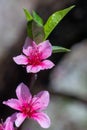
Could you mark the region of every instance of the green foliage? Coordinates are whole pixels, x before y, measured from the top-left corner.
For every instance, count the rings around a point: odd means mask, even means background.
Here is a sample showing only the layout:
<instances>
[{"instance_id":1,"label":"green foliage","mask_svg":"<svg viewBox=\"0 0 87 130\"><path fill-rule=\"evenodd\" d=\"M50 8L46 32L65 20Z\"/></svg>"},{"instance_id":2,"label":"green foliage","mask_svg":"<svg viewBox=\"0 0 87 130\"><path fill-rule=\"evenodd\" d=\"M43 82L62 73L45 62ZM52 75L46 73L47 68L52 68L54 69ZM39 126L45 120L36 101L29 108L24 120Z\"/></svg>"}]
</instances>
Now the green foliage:
<instances>
[{"instance_id":1,"label":"green foliage","mask_svg":"<svg viewBox=\"0 0 87 130\"><path fill-rule=\"evenodd\" d=\"M53 53L66 52L70 52L70 50L66 48L58 46L52 46L52 49Z\"/></svg>"},{"instance_id":2,"label":"green foliage","mask_svg":"<svg viewBox=\"0 0 87 130\"><path fill-rule=\"evenodd\" d=\"M27 9L24 9L24 14L25 12L26 19L28 22L33 20L33 18Z\"/></svg>"},{"instance_id":3,"label":"green foliage","mask_svg":"<svg viewBox=\"0 0 87 130\"><path fill-rule=\"evenodd\" d=\"M33 19L39 26L43 26L43 20L34 10L33 12Z\"/></svg>"},{"instance_id":4,"label":"green foliage","mask_svg":"<svg viewBox=\"0 0 87 130\"><path fill-rule=\"evenodd\" d=\"M34 41L38 44L38 43L43 42L44 36L44 30L43 26L39 26L38 24L33 21L32 24L32 33Z\"/></svg>"},{"instance_id":5,"label":"green foliage","mask_svg":"<svg viewBox=\"0 0 87 130\"><path fill-rule=\"evenodd\" d=\"M31 21L27 22L27 35L32 39L33 39L32 28L32 22L34 21Z\"/></svg>"},{"instance_id":6,"label":"green foliage","mask_svg":"<svg viewBox=\"0 0 87 130\"><path fill-rule=\"evenodd\" d=\"M32 15L33 15L32 31L33 37L34 40L37 44L43 41L44 37L44 32L43 21L41 17L40 17L34 10Z\"/></svg>"},{"instance_id":7,"label":"green foliage","mask_svg":"<svg viewBox=\"0 0 87 130\"><path fill-rule=\"evenodd\" d=\"M54 13L50 16L44 26L43 23L43 19L34 11L33 11L31 16L30 12L26 9L24 9L25 16L27 21L27 32L29 37L33 39L31 40L34 40L37 44L47 39L50 34L57 25L63 18L74 6L71 6L71 7L58 11ZM64 52L65 52L64 48L60 48L61 51ZM55 49L55 53L57 51L58 53L59 49L57 49L56 51Z\"/></svg>"},{"instance_id":8,"label":"green foliage","mask_svg":"<svg viewBox=\"0 0 87 130\"><path fill-rule=\"evenodd\" d=\"M33 12L31 17L31 15L27 9L24 9L25 17L26 15L27 25L27 32L28 36L38 44L39 43L43 41L44 37L44 32L43 21L41 17L34 11Z\"/></svg>"},{"instance_id":9,"label":"green foliage","mask_svg":"<svg viewBox=\"0 0 87 130\"><path fill-rule=\"evenodd\" d=\"M58 11L52 14L48 19L45 25L44 26L44 30L45 36L44 40L48 39L47 38L53 30L57 25L63 18L74 6L71 6L71 7Z\"/></svg>"}]
</instances>

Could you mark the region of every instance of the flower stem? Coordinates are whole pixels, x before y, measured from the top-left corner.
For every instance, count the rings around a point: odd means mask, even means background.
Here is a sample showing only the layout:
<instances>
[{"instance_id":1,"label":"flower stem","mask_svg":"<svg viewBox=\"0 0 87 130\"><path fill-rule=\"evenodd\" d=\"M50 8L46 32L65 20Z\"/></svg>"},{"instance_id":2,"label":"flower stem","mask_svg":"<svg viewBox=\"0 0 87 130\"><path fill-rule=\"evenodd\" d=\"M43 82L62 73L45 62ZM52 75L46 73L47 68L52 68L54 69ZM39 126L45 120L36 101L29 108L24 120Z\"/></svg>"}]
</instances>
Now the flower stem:
<instances>
[{"instance_id":1,"label":"flower stem","mask_svg":"<svg viewBox=\"0 0 87 130\"><path fill-rule=\"evenodd\" d=\"M31 77L30 88L32 88L34 86L35 82L37 79L37 74L35 73L36 74L32 74Z\"/></svg>"}]
</instances>

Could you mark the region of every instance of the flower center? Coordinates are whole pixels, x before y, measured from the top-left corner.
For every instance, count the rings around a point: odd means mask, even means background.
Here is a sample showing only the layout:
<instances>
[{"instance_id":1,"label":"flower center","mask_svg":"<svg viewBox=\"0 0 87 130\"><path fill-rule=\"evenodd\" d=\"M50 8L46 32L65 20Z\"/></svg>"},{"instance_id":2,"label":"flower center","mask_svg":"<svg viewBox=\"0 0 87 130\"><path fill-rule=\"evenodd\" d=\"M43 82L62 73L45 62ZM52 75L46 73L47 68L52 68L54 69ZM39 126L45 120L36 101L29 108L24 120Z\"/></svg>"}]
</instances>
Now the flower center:
<instances>
[{"instance_id":1,"label":"flower center","mask_svg":"<svg viewBox=\"0 0 87 130\"><path fill-rule=\"evenodd\" d=\"M34 49L30 52L30 56L28 57L28 61L30 65L39 65L41 61L41 57L39 52L38 49Z\"/></svg>"},{"instance_id":2,"label":"flower center","mask_svg":"<svg viewBox=\"0 0 87 130\"><path fill-rule=\"evenodd\" d=\"M36 112L35 111L30 104L26 104L22 106L22 113L28 117L32 117L32 114Z\"/></svg>"}]
</instances>

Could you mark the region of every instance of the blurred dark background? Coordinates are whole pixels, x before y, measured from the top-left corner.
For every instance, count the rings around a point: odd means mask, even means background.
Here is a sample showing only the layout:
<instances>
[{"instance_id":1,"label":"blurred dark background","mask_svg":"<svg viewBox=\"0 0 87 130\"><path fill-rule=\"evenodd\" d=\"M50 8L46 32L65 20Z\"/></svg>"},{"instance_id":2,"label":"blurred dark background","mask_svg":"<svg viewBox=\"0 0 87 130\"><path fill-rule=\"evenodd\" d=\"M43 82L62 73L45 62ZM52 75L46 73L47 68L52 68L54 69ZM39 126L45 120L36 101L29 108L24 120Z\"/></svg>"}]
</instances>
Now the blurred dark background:
<instances>
[{"instance_id":1,"label":"blurred dark background","mask_svg":"<svg viewBox=\"0 0 87 130\"><path fill-rule=\"evenodd\" d=\"M48 89L51 93L51 102L47 112L52 119L52 125L50 129L55 130L87 130L87 73L87 0L53 0L45 1L47 0L42 1L38 0L34 1L27 0L23 1L23 0L19 1L15 0L1 0L0 3L0 118L4 119L11 114L13 110L3 105L2 106L2 101L15 96L15 90L17 86L20 82L24 82L29 86L31 78L31 74L27 74L24 67L18 66L13 62L12 57L17 55L21 53L22 47L23 44L27 35L26 32L26 22L25 17L23 12L23 8L27 8L30 11L34 10L46 21L49 16L54 12L63 9L72 5L75 5L75 8L70 11L58 25L51 34L48 38L53 45L57 45L71 49L71 53L62 53L54 54L49 58L57 65L51 70L41 71L38 75L38 79L35 87L31 91L35 93L43 89ZM38 126L34 128L33 124L30 120L30 126L34 129L41 129L36 123L35 126ZM25 121L27 125L29 122Z\"/></svg>"}]
</instances>

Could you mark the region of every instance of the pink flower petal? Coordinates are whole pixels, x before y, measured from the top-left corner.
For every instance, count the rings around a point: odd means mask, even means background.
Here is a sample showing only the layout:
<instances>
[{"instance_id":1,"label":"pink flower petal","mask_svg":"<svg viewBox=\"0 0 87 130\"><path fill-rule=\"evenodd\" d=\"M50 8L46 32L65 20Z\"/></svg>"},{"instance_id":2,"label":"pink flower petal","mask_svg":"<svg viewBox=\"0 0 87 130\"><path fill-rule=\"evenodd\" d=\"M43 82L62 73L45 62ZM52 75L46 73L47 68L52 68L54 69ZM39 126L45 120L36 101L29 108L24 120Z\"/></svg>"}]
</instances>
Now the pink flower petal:
<instances>
[{"instance_id":1,"label":"pink flower petal","mask_svg":"<svg viewBox=\"0 0 87 130\"><path fill-rule=\"evenodd\" d=\"M14 113L14 114L7 118L3 125L4 125L5 129L4 127L4 130L15 130L13 124L14 126L14 123L16 119L16 114L18 113Z\"/></svg>"},{"instance_id":2,"label":"pink flower petal","mask_svg":"<svg viewBox=\"0 0 87 130\"><path fill-rule=\"evenodd\" d=\"M16 112L10 116L10 119L13 123L15 121L17 117L16 118L17 112Z\"/></svg>"},{"instance_id":3,"label":"pink flower petal","mask_svg":"<svg viewBox=\"0 0 87 130\"><path fill-rule=\"evenodd\" d=\"M27 72L30 73L36 73L40 71L42 69L41 65L35 65L37 66L29 65L26 67Z\"/></svg>"},{"instance_id":4,"label":"pink flower petal","mask_svg":"<svg viewBox=\"0 0 87 130\"><path fill-rule=\"evenodd\" d=\"M28 37L27 37L25 41L25 43L23 47L23 53L27 56L29 56L33 46L35 43L33 40Z\"/></svg>"},{"instance_id":5,"label":"pink flower petal","mask_svg":"<svg viewBox=\"0 0 87 130\"><path fill-rule=\"evenodd\" d=\"M34 101L33 106L35 109L36 110L43 110L48 106L49 100L49 92L47 91L42 91L38 93L32 100L33 103Z\"/></svg>"},{"instance_id":6,"label":"pink flower petal","mask_svg":"<svg viewBox=\"0 0 87 130\"><path fill-rule=\"evenodd\" d=\"M28 64L28 60L27 57L21 54L21 55L14 57L13 58L14 61L19 65L27 65Z\"/></svg>"},{"instance_id":7,"label":"pink flower petal","mask_svg":"<svg viewBox=\"0 0 87 130\"><path fill-rule=\"evenodd\" d=\"M40 65L34 65L36 66L32 65L28 65L26 68L26 71L29 73L36 73L40 71L41 70L47 69L51 69L54 65L54 63L49 60L46 60L42 61Z\"/></svg>"},{"instance_id":8,"label":"pink flower petal","mask_svg":"<svg viewBox=\"0 0 87 130\"><path fill-rule=\"evenodd\" d=\"M26 49L28 46L32 46L32 44L33 40L28 37L26 37L24 46L22 47Z\"/></svg>"},{"instance_id":9,"label":"pink flower petal","mask_svg":"<svg viewBox=\"0 0 87 130\"><path fill-rule=\"evenodd\" d=\"M17 88L16 90L16 94L18 98L21 103L25 103L28 102L29 103L32 97L32 96L28 88L24 83L20 83Z\"/></svg>"},{"instance_id":10,"label":"pink flower petal","mask_svg":"<svg viewBox=\"0 0 87 130\"><path fill-rule=\"evenodd\" d=\"M33 119L37 121L40 125L41 127L45 128L49 128L51 123L50 124L50 119L45 113L41 112L42 113L35 113L32 117Z\"/></svg>"},{"instance_id":11,"label":"pink flower petal","mask_svg":"<svg viewBox=\"0 0 87 130\"><path fill-rule=\"evenodd\" d=\"M13 121L15 121L17 117L16 118L17 113L12 114L10 117L8 117L4 123L6 125L9 121L13 123L15 122Z\"/></svg>"},{"instance_id":12,"label":"pink flower petal","mask_svg":"<svg viewBox=\"0 0 87 130\"><path fill-rule=\"evenodd\" d=\"M8 117L5 123L5 130L14 130L13 123L14 122L12 122L10 117Z\"/></svg>"},{"instance_id":13,"label":"pink flower petal","mask_svg":"<svg viewBox=\"0 0 87 130\"><path fill-rule=\"evenodd\" d=\"M52 46L50 42L48 41L50 40L47 40L43 42L39 44L38 43L38 48L41 55L41 59L45 59L49 57L50 55L51 57L52 51Z\"/></svg>"},{"instance_id":14,"label":"pink flower petal","mask_svg":"<svg viewBox=\"0 0 87 130\"><path fill-rule=\"evenodd\" d=\"M42 67L43 71L45 69L52 69L50 68L54 67L54 63L49 60L45 60L41 62Z\"/></svg>"},{"instance_id":15,"label":"pink flower petal","mask_svg":"<svg viewBox=\"0 0 87 130\"><path fill-rule=\"evenodd\" d=\"M16 127L18 127L22 124L26 117L26 116L21 113L18 113L17 116L17 120L16 118L15 123Z\"/></svg>"},{"instance_id":16,"label":"pink flower petal","mask_svg":"<svg viewBox=\"0 0 87 130\"><path fill-rule=\"evenodd\" d=\"M10 99L7 101L3 101L3 105L4 104L16 110L20 110L20 104L18 100L16 99Z\"/></svg>"}]
</instances>

